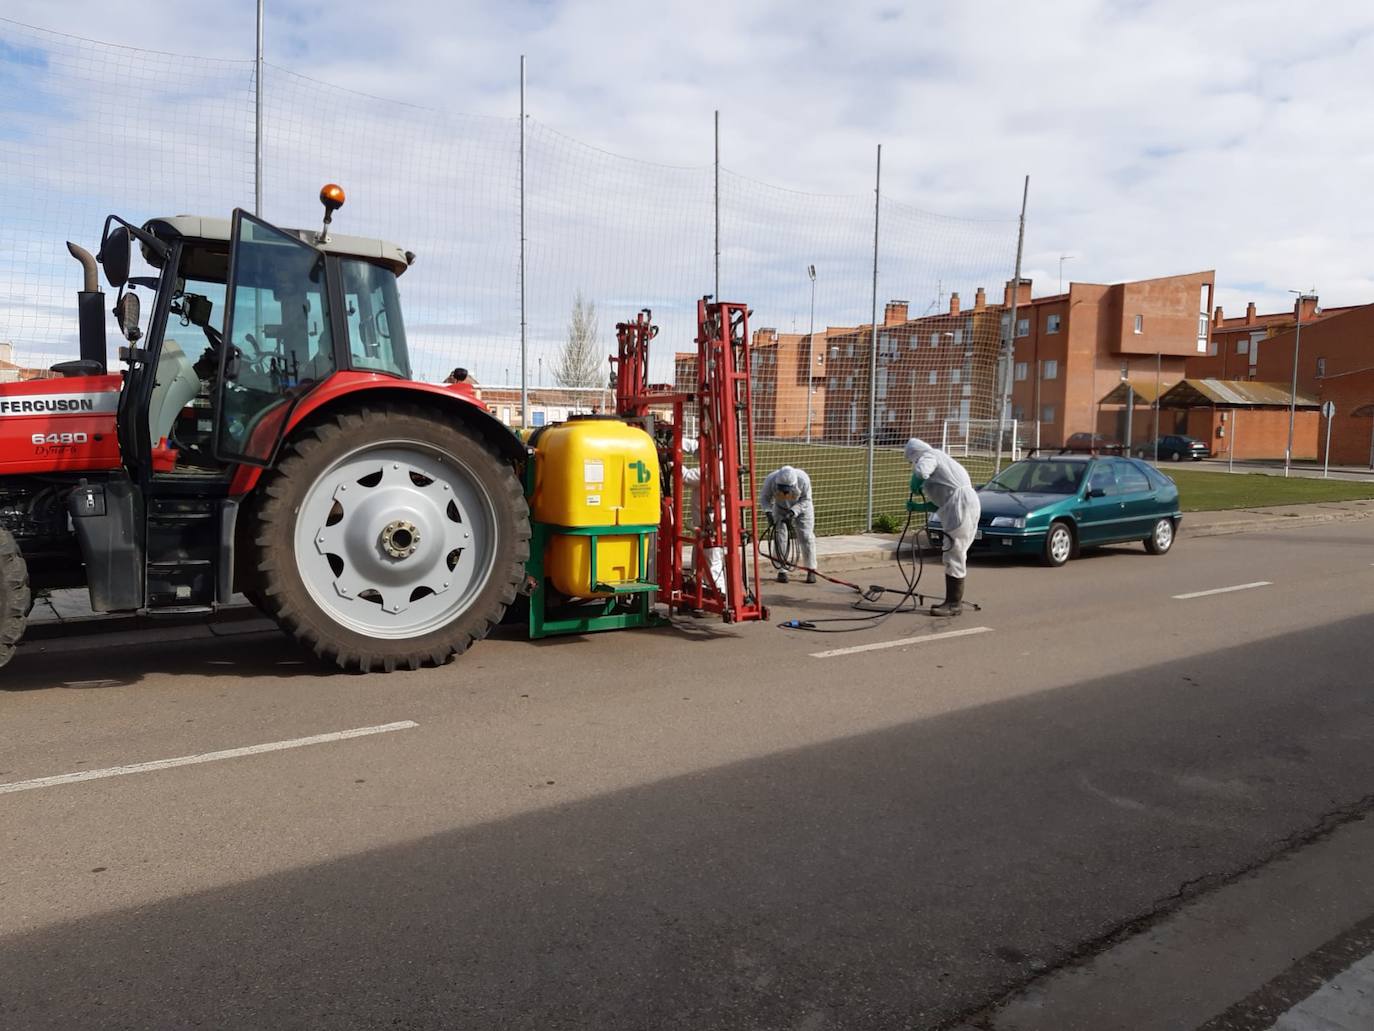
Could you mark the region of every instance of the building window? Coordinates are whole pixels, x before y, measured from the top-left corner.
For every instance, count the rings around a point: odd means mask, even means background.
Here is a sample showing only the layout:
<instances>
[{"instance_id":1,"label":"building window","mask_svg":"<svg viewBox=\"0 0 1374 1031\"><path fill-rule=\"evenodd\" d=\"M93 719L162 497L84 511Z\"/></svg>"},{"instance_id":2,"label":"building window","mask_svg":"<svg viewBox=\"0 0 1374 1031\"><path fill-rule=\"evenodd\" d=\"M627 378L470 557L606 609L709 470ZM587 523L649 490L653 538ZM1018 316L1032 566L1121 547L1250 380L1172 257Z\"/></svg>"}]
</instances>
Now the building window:
<instances>
[{"instance_id":1,"label":"building window","mask_svg":"<svg viewBox=\"0 0 1374 1031\"><path fill-rule=\"evenodd\" d=\"M950 380L953 384L957 384L961 383L961 370L956 368L950 371Z\"/></svg>"},{"instance_id":2,"label":"building window","mask_svg":"<svg viewBox=\"0 0 1374 1031\"><path fill-rule=\"evenodd\" d=\"M1125 381L1129 376L1129 362L1122 362L1120 369L1120 378Z\"/></svg>"},{"instance_id":3,"label":"building window","mask_svg":"<svg viewBox=\"0 0 1374 1031\"><path fill-rule=\"evenodd\" d=\"M1237 341L1236 349L1236 353L1243 355L1249 353L1249 342L1248 338L1242 338Z\"/></svg>"},{"instance_id":4,"label":"building window","mask_svg":"<svg viewBox=\"0 0 1374 1031\"><path fill-rule=\"evenodd\" d=\"M1044 360L1042 370L1042 379L1047 380L1052 380L1057 379L1057 360Z\"/></svg>"},{"instance_id":5,"label":"building window","mask_svg":"<svg viewBox=\"0 0 1374 1031\"><path fill-rule=\"evenodd\" d=\"M1051 405L1042 406L1041 421L1048 424L1053 424L1056 420L1056 411L1055 406Z\"/></svg>"},{"instance_id":6,"label":"building window","mask_svg":"<svg viewBox=\"0 0 1374 1031\"><path fill-rule=\"evenodd\" d=\"M533 426L538 427L544 426L546 422L546 413L540 410L536 410L531 413Z\"/></svg>"},{"instance_id":7,"label":"building window","mask_svg":"<svg viewBox=\"0 0 1374 1031\"><path fill-rule=\"evenodd\" d=\"M1143 315L1138 314L1134 316L1134 333L1139 334L1143 333Z\"/></svg>"},{"instance_id":8,"label":"building window","mask_svg":"<svg viewBox=\"0 0 1374 1031\"><path fill-rule=\"evenodd\" d=\"M1021 382L1026 380L1028 375L1028 362L1016 362L1014 366L1014 377L1017 382Z\"/></svg>"},{"instance_id":9,"label":"building window","mask_svg":"<svg viewBox=\"0 0 1374 1031\"><path fill-rule=\"evenodd\" d=\"M1061 316L1057 314L1052 314L1047 317L1046 324L1046 330L1047 334L1054 334L1060 332L1061 322Z\"/></svg>"},{"instance_id":10,"label":"building window","mask_svg":"<svg viewBox=\"0 0 1374 1031\"><path fill-rule=\"evenodd\" d=\"M1017 319L1016 332L1017 337L1029 336L1029 318Z\"/></svg>"},{"instance_id":11,"label":"building window","mask_svg":"<svg viewBox=\"0 0 1374 1031\"><path fill-rule=\"evenodd\" d=\"M940 335L939 333L931 333L930 338L930 346L934 348L938 347Z\"/></svg>"},{"instance_id":12,"label":"building window","mask_svg":"<svg viewBox=\"0 0 1374 1031\"><path fill-rule=\"evenodd\" d=\"M1317 378L1324 378L1326 374L1326 360L1323 356L1316 359L1316 374Z\"/></svg>"},{"instance_id":13,"label":"building window","mask_svg":"<svg viewBox=\"0 0 1374 1031\"><path fill-rule=\"evenodd\" d=\"M937 417L937 409L932 407L927 409L927 420L931 422L935 421Z\"/></svg>"},{"instance_id":14,"label":"building window","mask_svg":"<svg viewBox=\"0 0 1374 1031\"><path fill-rule=\"evenodd\" d=\"M938 383L938 370L933 369L929 371L928 378L928 382L930 385L934 385Z\"/></svg>"},{"instance_id":15,"label":"building window","mask_svg":"<svg viewBox=\"0 0 1374 1031\"><path fill-rule=\"evenodd\" d=\"M1013 406L1012 413L1013 420L1022 421L1025 419L1025 411L1023 406Z\"/></svg>"}]
</instances>

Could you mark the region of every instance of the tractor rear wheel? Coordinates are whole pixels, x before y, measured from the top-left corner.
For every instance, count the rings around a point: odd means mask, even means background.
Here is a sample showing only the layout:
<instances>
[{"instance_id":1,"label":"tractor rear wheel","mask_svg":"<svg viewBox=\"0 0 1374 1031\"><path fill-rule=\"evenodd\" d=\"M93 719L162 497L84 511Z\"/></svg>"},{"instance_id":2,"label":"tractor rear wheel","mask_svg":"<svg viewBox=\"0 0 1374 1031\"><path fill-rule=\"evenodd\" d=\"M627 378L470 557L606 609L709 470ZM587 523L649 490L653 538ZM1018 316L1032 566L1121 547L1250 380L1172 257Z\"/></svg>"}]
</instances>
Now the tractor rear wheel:
<instances>
[{"instance_id":1,"label":"tractor rear wheel","mask_svg":"<svg viewBox=\"0 0 1374 1031\"><path fill-rule=\"evenodd\" d=\"M25 559L14 537L7 529L0 527L0 666L7 664L12 658L26 627L27 616L32 607L32 598Z\"/></svg>"},{"instance_id":2,"label":"tractor rear wheel","mask_svg":"<svg viewBox=\"0 0 1374 1031\"><path fill-rule=\"evenodd\" d=\"M336 414L307 430L285 447L276 468L259 489L252 534L256 555L255 594L263 610L320 657L349 670L388 670L444 664L497 626L523 580L530 536L527 506L515 471L490 445L461 426L416 405L387 404Z\"/></svg>"}]
</instances>

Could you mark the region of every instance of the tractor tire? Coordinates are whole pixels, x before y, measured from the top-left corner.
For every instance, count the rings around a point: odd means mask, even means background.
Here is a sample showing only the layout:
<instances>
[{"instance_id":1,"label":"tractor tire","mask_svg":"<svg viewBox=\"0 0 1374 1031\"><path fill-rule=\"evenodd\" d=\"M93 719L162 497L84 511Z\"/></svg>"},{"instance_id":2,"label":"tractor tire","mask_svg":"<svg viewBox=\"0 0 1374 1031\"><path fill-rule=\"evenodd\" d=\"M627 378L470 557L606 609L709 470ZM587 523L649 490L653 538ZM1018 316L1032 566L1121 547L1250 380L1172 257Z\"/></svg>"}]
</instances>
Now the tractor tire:
<instances>
[{"instance_id":1,"label":"tractor tire","mask_svg":"<svg viewBox=\"0 0 1374 1031\"><path fill-rule=\"evenodd\" d=\"M0 667L6 665L13 657L25 630L28 614L32 608L32 597L25 560L15 538L7 529L0 527Z\"/></svg>"},{"instance_id":2,"label":"tractor tire","mask_svg":"<svg viewBox=\"0 0 1374 1031\"><path fill-rule=\"evenodd\" d=\"M284 446L277 465L258 488L250 529L254 558L254 601L287 632L322 659L346 669L364 672L443 665L498 626L523 582L530 541L529 513L516 471L493 447L469 430L417 405L385 403L336 413L303 431Z\"/></svg>"}]
</instances>

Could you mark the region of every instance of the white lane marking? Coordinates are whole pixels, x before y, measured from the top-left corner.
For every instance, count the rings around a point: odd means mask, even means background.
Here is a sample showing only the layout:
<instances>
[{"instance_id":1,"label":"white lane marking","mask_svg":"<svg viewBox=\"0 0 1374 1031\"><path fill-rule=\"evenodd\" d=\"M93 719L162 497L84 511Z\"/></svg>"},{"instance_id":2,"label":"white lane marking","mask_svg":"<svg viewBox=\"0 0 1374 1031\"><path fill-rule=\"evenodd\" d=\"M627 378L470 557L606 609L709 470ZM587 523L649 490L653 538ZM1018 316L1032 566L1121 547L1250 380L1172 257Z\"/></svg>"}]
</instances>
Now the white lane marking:
<instances>
[{"instance_id":1,"label":"white lane marking","mask_svg":"<svg viewBox=\"0 0 1374 1031\"><path fill-rule=\"evenodd\" d=\"M405 720L388 724L347 730L224 750L115 767L77 772L16 782L0 783L0 794L11 793L79 782L161 770L308 746L419 727L417 722Z\"/></svg>"},{"instance_id":2,"label":"white lane marking","mask_svg":"<svg viewBox=\"0 0 1374 1031\"><path fill-rule=\"evenodd\" d=\"M1233 586L1181 594L1171 596L1175 600L1184 600L1233 592L1258 588L1273 585L1268 581L1259 581Z\"/></svg>"},{"instance_id":3,"label":"white lane marking","mask_svg":"<svg viewBox=\"0 0 1374 1031\"><path fill-rule=\"evenodd\" d=\"M864 652L919 644L991 632L992 628L984 626L976 627L932 634L829 650L810 654L810 657L822 659Z\"/></svg>"}]
</instances>

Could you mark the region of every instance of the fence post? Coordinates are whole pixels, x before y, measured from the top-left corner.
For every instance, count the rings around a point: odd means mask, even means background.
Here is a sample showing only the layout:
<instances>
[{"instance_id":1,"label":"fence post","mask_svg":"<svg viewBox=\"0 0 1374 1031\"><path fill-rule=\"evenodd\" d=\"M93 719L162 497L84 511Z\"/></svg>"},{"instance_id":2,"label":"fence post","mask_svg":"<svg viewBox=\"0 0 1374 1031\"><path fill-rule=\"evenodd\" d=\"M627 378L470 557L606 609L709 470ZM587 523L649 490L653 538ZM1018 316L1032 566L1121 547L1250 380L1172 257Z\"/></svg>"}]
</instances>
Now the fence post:
<instances>
[{"instance_id":1,"label":"fence post","mask_svg":"<svg viewBox=\"0 0 1374 1031\"><path fill-rule=\"evenodd\" d=\"M525 98L526 62L525 55L520 56L520 113L519 136L519 211L520 233L519 269L520 285L521 409L521 430L528 430L530 418L527 375L528 354L527 335L526 246L525 164L526 158L525 109Z\"/></svg>"},{"instance_id":2,"label":"fence post","mask_svg":"<svg viewBox=\"0 0 1374 1031\"><path fill-rule=\"evenodd\" d=\"M876 375L878 328L877 318L879 234L881 175L881 144L878 144L875 180L875 199L871 345L870 350L868 432L867 451L867 520L863 532L870 532L873 525L874 473L876 393Z\"/></svg>"},{"instance_id":3,"label":"fence post","mask_svg":"<svg viewBox=\"0 0 1374 1031\"><path fill-rule=\"evenodd\" d=\"M1019 221L1018 239L1008 327L1004 356L1003 382L1000 386L998 398L998 429L995 474L1001 472L1004 427L1012 389L1016 331L1016 321L1022 265L1026 211L1028 197L1029 175L1023 181L1023 200Z\"/></svg>"}]
</instances>

